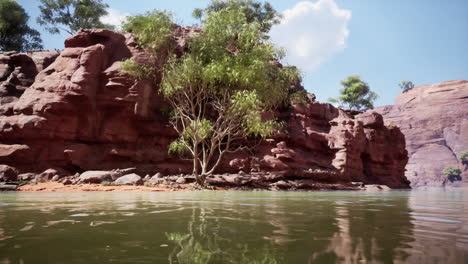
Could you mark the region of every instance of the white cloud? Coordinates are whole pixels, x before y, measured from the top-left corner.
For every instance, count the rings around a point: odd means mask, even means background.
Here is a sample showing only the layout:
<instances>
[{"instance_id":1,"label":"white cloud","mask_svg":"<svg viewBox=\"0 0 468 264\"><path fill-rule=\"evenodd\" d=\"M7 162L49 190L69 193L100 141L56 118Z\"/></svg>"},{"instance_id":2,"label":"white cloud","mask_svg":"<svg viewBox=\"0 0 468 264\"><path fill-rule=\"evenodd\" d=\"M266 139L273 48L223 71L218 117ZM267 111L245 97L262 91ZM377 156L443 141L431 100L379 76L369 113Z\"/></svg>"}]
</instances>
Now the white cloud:
<instances>
[{"instance_id":1,"label":"white cloud","mask_svg":"<svg viewBox=\"0 0 468 264\"><path fill-rule=\"evenodd\" d=\"M310 72L315 70L318 66L336 53L342 50L346 47L346 40L349 34L348 24L351 18L351 11L339 8L334 0L318 0L317 2L305 1L300 2L290 9L283 11L283 18L280 24L273 27L271 31L271 37L273 42L277 45L286 49L286 56L285 60L288 64L298 66L301 70Z\"/></svg>"},{"instance_id":2,"label":"white cloud","mask_svg":"<svg viewBox=\"0 0 468 264\"><path fill-rule=\"evenodd\" d=\"M100 19L102 23L109 24L114 26L118 29L122 28L121 27L122 22L124 22L127 16L130 16L130 14L126 13L121 13L120 11L110 8L106 11L108 11L108 14L104 16Z\"/></svg>"}]
</instances>

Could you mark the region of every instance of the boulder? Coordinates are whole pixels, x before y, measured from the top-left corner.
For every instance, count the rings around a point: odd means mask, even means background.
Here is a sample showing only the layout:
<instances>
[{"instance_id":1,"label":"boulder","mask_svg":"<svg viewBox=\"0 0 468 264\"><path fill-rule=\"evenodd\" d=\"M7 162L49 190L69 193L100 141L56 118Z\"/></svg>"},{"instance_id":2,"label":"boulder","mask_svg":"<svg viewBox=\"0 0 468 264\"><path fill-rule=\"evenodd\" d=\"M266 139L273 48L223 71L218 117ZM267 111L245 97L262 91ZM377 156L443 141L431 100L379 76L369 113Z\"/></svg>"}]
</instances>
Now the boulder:
<instances>
[{"instance_id":1,"label":"boulder","mask_svg":"<svg viewBox=\"0 0 468 264\"><path fill-rule=\"evenodd\" d=\"M18 176L18 180L23 181L28 181L33 180L36 176L36 174L34 173L22 173L24 174L19 174Z\"/></svg>"},{"instance_id":2,"label":"boulder","mask_svg":"<svg viewBox=\"0 0 468 264\"><path fill-rule=\"evenodd\" d=\"M159 173L157 173L152 177L151 178L151 179L156 178L163 178L163 174L158 172Z\"/></svg>"},{"instance_id":3,"label":"boulder","mask_svg":"<svg viewBox=\"0 0 468 264\"><path fill-rule=\"evenodd\" d=\"M16 181L18 178L18 171L14 168L7 165L0 165L0 182Z\"/></svg>"},{"instance_id":4,"label":"boulder","mask_svg":"<svg viewBox=\"0 0 468 264\"><path fill-rule=\"evenodd\" d=\"M186 183L186 179L183 177L179 177L176 181L176 183L181 184L185 184Z\"/></svg>"},{"instance_id":5,"label":"boulder","mask_svg":"<svg viewBox=\"0 0 468 264\"><path fill-rule=\"evenodd\" d=\"M47 181L52 180L55 176L60 177L59 175L60 173L58 170L54 169L48 169L46 170L38 175L37 175L36 179L40 182L44 182ZM63 172L62 173L63 175Z\"/></svg>"},{"instance_id":6,"label":"boulder","mask_svg":"<svg viewBox=\"0 0 468 264\"><path fill-rule=\"evenodd\" d=\"M69 185L73 184L73 181L69 179L65 179L62 183L64 185Z\"/></svg>"},{"instance_id":7,"label":"boulder","mask_svg":"<svg viewBox=\"0 0 468 264\"><path fill-rule=\"evenodd\" d=\"M110 171L86 171L79 176L79 182L84 183L101 183L104 181L112 181L112 172Z\"/></svg>"},{"instance_id":8,"label":"boulder","mask_svg":"<svg viewBox=\"0 0 468 264\"><path fill-rule=\"evenodd\" d=\"M151 177L148 182L149 184L154 185L162 184L166 182L166 180L158 175L154 175L156 176Z\"/></svg>"},{"instance_id":9,"label":"boulder","mask_svg":"<svg viewBox=\"0 0 468 264\"><path fill-rule=\"evenodd\" d=\"M114 184L119 185L142 185L143 183L143 178L138 175L133 173L131 174L125 175L121 177L114 181Z\"/></svg>"}]
</instances>

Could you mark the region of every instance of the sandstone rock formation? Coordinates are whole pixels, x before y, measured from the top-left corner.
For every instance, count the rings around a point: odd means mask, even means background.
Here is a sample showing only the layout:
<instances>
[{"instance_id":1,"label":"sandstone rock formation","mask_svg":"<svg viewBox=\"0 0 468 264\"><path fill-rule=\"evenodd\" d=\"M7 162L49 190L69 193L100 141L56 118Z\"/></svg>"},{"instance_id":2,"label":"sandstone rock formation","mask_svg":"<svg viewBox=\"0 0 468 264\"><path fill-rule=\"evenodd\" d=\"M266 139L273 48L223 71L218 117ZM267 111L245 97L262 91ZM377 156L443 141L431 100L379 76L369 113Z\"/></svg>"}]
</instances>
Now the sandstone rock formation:
<instances>
[{"instance_id":1,"label":"sandstone rock formation","mask_svg":"<svg viewBox=\"0 0 468 264\"><path fill-rule=\"evenodd\" d=\"M32 51L27 53L20 53L12 52L0 53L0 105L8 104L17 100L21 96L25 89L29 87L34 82L36 75L55 60L60 53L56 51Z\"/></svg>"},{"instance_id":2,"label":"sandstone rock formation","mask_svg":"<svg viewBox=\"0 0 468 264\"><path fill-rule=\"evenodd\" d=\"M384 115L386 122L399 126L406 138L406 144L409 154L406 176L411 182L412 186L441 186L447 184L452 184L442 172L443 168L449 165L457 166L463 171L464 181L468 184L468 173L467 169L460 160L459 154L463 151L468 149L468 81L464 80L450 81L432 85L419 86L402 93L396 98L395 105L380 107L374 110Z\"/></svg>"},{"instance_id":3,"label":"sandstone rock formation","mask_svg":"<svg viewBox=\"0 0 468 264\"><path fill-rule=\"evenodd\" d=\"M54 62L42 70L36 77L34 82L21 96L19 100L10 104L9 109L0 116L0 164L7 164L16 167L20 173L41 172L49 168L63 168L72 174L89 170L109 170L120 168L136 167L135 173L142 175L154 175L157 171L166 174L191 173L191 163L168 154L167 147L177 136L168 123L164 110L167 106L157 92L155 87L147 81L135 81L120 72L121 60L132 57L139 62L151 60L137 45L132 37L106 30L82 30L65 42L65 48ZM276 113L286 124L284 133L260 144L250 152L235 153L226 157L226 162L219 168L219 173L243 171L247 173L254 172L276 172L271 181L298 182L301 187L313 182L349 182L354 181L387 185L394 188L409 186L403 174L407 158L403 136L397 127L385 127L381 116L374 113L352 113L337 109L330 105L312 102L305 105L296 105ZM192 28L178 28L179 36L176 40L177 50L184 52L187 38L197 30Z\"/></svg>"}]
</instances>

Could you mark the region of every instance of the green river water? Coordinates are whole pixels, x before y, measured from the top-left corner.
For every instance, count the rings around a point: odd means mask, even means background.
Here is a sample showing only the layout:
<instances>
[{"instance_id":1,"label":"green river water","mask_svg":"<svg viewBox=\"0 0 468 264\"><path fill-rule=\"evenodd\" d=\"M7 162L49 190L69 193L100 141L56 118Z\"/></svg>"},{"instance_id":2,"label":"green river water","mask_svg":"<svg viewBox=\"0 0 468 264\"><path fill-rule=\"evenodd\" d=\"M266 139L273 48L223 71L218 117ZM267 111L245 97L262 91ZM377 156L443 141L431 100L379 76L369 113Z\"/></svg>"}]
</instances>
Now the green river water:
<instances>
[{"instance_id":1,"label":"green river water","mask_svg":"<svg viewBox=\"0 0 468 264\"><path fill-rule=\"evenodd\" d=\"M375 192L236 192L201 191L197 192L77 193L0 193L0 263L219 263L468 263L468 189L453 188L430 190Z\"/></svg>"}]
</instances>

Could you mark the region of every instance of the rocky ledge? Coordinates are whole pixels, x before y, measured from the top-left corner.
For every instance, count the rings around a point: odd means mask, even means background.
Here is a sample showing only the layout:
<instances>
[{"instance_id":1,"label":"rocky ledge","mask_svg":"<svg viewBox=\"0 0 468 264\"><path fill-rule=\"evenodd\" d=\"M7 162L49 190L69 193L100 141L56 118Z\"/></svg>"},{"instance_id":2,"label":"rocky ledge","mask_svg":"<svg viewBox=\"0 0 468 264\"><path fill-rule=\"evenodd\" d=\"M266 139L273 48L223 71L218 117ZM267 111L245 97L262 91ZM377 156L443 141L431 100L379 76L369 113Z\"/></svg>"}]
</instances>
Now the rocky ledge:
<instances>
[{"instance_id":1,"label":"rocky ledge","mask_svg":"<svg viewBox=\"0 0 468 264\"><path fill-rule=\"evenodd\" d=\"M468 186L468 164L463 164L459 154L463 151L468 150L468 80L458 80L444 82L432 85L419 86L398 95L395 101L395 105L380 107L373 110L383 115L388 125L397 125L405 135L407 149L409 153L409 162L406 168L406 175L412 186L438 186L463 184ZM442 171L446 166L458 167L462 172L462 182L449 179Z\"/></svg>"},{"instance_id":2,"label":"rocky ledge","mask_svg":"<svg viewBox=\"0 0 468 264\"><path fill-rule=\"evenodd\" d=\"M65 191L69 192L80 191L167 191L196 190L201 189L192 175L183 175L163 176L160 172L152 176L148 175L142 177L135 173L136 168L129 169L106 171L87 171L81 174L77 174L69 176L61 177L57 170L49 169L42 173L37 175L29 173L17 175L18 181L2 183L0 183L0 190L7 191ZM246 174L241 171L239 174L216 174L208 177L204 189L219 190L254 190L293 191L316 190L390 190L386 185L367 185L361 182L353 182L331 183L321 182L309 179L296 180L285 177L283 173L267 172L263 172ZM8 168L7 172L12 173L14 169Z\"/></svg>"},{"instance_id":3,"label":"rocky ledge","mask_svg":"<svg viewBox=\"0 0 468 264\"><path fill-rule=\"evenodd\" d=\"M105 181L117 181L115 174L117 168L133 168L131 179L145 178L138 175L162 175L166 178L191 172L191 163L168 154L168 144L178 136L171 128L164 113L167 106L157 92L157 88L146 81L136 81L120 73L121 60L132 57L139 62L150 60L146 53L138 48L132 36L101 29L81 31L65 41L65 48L55 60L36 75L33 83L25 89L19 99L0 105L0 164L6 164L0 172L0 180L11 181L16 174L16 180L34 180L38 182L55 179L64 182L85 183L85 179L92 171L111 172L106 174ZM383 184L393 188L409 188L409 183L403 174L408 158L403 134L396 126L385 126L382 116L374 112L347 112L327 104L310 101L279 110L275 115L286 123L284 133L259 144L250 152L239 152L228 155L214 178L207 179L210 184L221 186L249 186L264 185L268 189L324 189L316 186L351 186L353 181L365 184ZM182 53L186 48L187 38L197 30L188 27L177 29L178 35L174 43ZM299 84L293 89L303 89ZM54 177L48 172L55 171ZM120 170L119 178L124 176Z\"/></svg>"}]
</instances>

